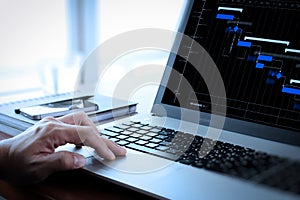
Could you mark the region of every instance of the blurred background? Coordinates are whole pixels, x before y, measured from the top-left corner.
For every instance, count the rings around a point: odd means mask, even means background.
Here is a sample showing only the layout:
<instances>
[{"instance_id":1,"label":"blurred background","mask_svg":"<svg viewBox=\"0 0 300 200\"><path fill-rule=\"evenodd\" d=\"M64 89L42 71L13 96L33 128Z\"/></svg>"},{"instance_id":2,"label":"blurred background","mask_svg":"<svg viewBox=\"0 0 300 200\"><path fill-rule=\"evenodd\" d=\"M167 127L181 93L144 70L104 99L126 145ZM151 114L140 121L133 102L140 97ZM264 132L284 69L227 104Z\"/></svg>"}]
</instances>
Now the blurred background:
<instances>
[{"instance_id":1,"label":"blurred background","mask_svg":"<svg viewBox=\"0 0 300 200\"><path fill-rule=\"evenodd\" d=\"M184 2L184 0L64 0L0 0L0 97L0 103L43 96L45 95L68 92L74 90L74 85L81 64L91 51L103 42L120 33L140 28L159 28L173 30L178 29L178 23ZM163 65L166 63L168 55L162 52L156 53L146 59L152 59L151 62ZM127 63L128 59L124 59L124 62L118 62L118 67L128 67ZM115 76L108 81L113 82L119 77ZM139 55L140 60L145 58Z\"/></svg>"}]
</instances>

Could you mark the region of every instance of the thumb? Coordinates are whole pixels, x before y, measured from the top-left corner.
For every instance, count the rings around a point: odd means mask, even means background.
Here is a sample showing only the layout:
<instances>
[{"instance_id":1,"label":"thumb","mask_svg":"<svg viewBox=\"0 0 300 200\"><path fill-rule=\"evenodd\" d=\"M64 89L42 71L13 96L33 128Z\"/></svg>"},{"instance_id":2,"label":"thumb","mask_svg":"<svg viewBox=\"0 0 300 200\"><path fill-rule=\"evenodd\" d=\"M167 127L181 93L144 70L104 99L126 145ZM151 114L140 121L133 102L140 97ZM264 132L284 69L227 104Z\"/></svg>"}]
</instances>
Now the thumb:
<instances>
[{"instance_id":1,"label":"thumb","mask_svg":"<svg viewBox=\"0 0 300 200\"><path fill-rule=\"evenodd\" d=\"M49 154L50 158L48 156L48 161L52 161L50 162L48 162L51 171L53 172L58 171L62 171L76 169L80 168L84 166L86 162L85 157L79 154L71 152L65 151L59 151L61 152L57 152L50 155Z\"/></svg>"}]
</instances>

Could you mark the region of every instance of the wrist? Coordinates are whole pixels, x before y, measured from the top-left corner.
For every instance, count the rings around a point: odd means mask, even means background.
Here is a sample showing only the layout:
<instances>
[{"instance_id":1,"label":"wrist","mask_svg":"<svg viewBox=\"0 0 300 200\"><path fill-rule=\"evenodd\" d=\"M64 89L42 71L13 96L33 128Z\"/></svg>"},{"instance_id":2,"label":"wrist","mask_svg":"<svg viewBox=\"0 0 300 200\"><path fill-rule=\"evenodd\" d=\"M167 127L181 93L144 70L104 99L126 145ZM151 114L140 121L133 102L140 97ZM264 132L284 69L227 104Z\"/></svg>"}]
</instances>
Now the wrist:
<instances>
[{"instance_id":1,"label":"wrist","mask_svg":"<svg viewBox=\"0 0 300 200\"><path fill-rule=\"evenodd\" d=\"M0 141L0 179L5 179L6 176L9 170L9 163L8 165L9 157L8 159L9 147L10 139L8 139Z\"/></svg>"}]
</instances>

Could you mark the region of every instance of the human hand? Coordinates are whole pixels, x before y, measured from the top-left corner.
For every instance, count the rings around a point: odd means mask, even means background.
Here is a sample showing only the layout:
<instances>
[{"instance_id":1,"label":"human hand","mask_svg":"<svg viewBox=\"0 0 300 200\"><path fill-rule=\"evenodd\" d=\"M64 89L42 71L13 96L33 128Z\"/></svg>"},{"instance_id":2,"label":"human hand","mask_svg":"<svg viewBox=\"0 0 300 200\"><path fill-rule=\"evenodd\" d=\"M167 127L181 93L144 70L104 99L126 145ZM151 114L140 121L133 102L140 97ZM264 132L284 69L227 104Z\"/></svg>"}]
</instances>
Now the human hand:
<instances>
[{"instance_id":1,"label":"human hand","mask_svg":"<svg viewBox=\"0 0 300 200\"><path fill-rule=\"evenodd\" d=\"M58 118L47 117L17 136L7 140L1 141L0 146L0 176L11 182L18 184L25 184L38 182L44 179L51 174L57 171L69 170L81 168L85 165L85 159L82 155L72 152L63 151L55 152L56 147L69 143L79 145L83 144L92 147L99 155L105 159L113 160L117 156L123 156L126 154L126 150L112 141L100 136L97 129L91 120L87 116L84 112L72 114Z\"/></svg>"}]
</instances>

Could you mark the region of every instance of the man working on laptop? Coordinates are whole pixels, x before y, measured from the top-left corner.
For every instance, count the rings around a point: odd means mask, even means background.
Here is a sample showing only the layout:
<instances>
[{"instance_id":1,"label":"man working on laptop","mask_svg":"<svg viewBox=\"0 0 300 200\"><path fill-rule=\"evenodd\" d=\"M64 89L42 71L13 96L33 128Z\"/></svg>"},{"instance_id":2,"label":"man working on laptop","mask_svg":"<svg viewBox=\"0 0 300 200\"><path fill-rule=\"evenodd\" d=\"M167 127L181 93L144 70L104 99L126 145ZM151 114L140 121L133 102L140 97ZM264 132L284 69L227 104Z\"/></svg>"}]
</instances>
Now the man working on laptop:
<instances>
[{"instance_id":1,"label":"man working on laptop","mask_svg":"<svg viewBox=\"0 0 300 200\"><path fill-rule=\"evenodd\" d=\"M79 146L83 144L94 148L97 153L105 159L114 160L116 156L123 156L126 154L126 150L113 142L113 141L100 137L95 126L90 120L85 113L81 112L81 113L72 114L57 118L45 118L38 123L21 134L13 138L1 141L0 144L0 178L4 179L16 184L25 184L37 182L43 180L52 173L59 171L69 170L81 168L85 165L85 158L80 154L63 151L59 152L55 152L55 148L67 143L71 143Z\"/></svg>"}]
</instances>

